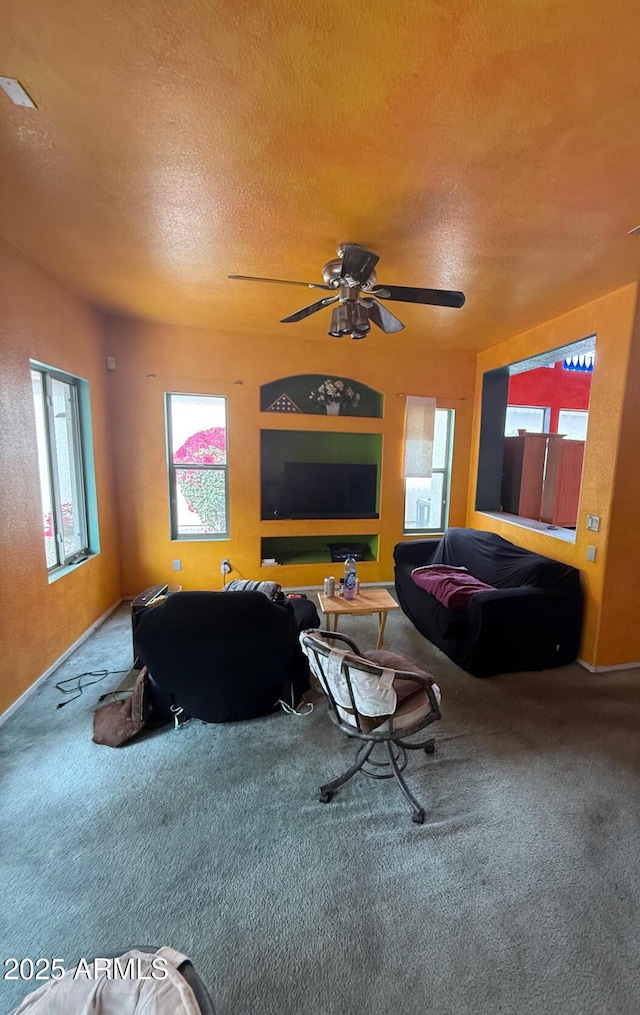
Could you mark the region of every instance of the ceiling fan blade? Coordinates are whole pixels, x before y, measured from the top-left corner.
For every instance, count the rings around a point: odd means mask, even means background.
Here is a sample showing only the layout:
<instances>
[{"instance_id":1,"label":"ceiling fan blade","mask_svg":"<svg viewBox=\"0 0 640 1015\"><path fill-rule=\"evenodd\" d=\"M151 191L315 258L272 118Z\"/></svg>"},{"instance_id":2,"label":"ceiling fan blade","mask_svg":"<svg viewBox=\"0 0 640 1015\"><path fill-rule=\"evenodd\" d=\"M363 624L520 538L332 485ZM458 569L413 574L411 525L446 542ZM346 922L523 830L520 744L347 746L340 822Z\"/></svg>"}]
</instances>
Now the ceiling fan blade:
<instances>
[{"instance_id":1,"label":"ceiling fan blade","mask_svg":"<svg viewBox=\"0 0 640 1015\"><path fill-rule=\"evenodd\" d=\"M400 320L374 299L363 301L368 310L369 320L386 333L395 333L402 330L406 327Z\"/></svg>"},{"instance_id":2,"label":"ceiling fan blade","mask_svg":"<svg viewBox=\"0 0 640 1015\"><path fill-rule=\"evenodd\" d=\"M340 298L337 296L322 299L319 301L306 307L291 315L282 319L280 323L293 323L301 320L317 312L327 306L337 301Z\"/></svg>"},{"instance_id":3,"label":"ceiling fan blade","mask_svg":"<svg viewBox=\"0 0 640 1015\"><path fill-rule=\"evenodd\" d=\"M228 278L235 280L253 281L302 286L308 288L315 289L319 289L331 291L332 287L325 284L304 282L287 280L239 275L229 275Z\"/></svg>"},{"instance_id":4,"label":"ceiling fan blade","mask_svg":"<svg viewBox=\"0 0 640 1015\"><path fill-rule=\"evenodd\" d=\"M343 278L353 278L361 288L367 282L379 260L378 255L356 244L346 243L343 248L343 257L341 273Z\"/></svg>"},{"instance_id":5,"label":"ceiling fan blade","mask_svg":"<svg viewBox=\"0 0 640 1015\"><path fill-rule=\"evenodd\" d=\"M382 285L375 288L371 293L379 298L405 302L457 308L461 308L465 302L465 296L463 292L457 291L411 287Z\"/></svg>"}]
</instances>

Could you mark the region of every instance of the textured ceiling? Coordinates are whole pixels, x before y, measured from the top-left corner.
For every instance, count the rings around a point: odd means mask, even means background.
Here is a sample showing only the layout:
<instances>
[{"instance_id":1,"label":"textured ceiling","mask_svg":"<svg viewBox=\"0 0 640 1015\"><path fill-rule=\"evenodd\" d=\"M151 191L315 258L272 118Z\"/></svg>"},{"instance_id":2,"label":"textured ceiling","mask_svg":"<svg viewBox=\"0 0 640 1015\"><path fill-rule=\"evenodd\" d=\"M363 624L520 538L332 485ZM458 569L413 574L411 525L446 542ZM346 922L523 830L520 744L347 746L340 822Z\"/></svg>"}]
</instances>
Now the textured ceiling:
<instances>
[{"instance_id":1,"label":"textured ceiling","mask_svg":"<svg viewBox=\"0 0 640 1015\"><path fill-rule=\"evenodd\" d=\"M279 325L279 318L318 298L309 290L227 281L229 272L316 281L340 239L366 244L382 256L377 275L382 282L463 289L468 301L462 310L388 304L408 325L399 336L372 335L366 340L478 349L640 277L640 238L625 235L640 222L640 59L640 4L635 0L431 0L350 0L180 0L10 0L3 6L0 73L20 79L39 109L17 108L0 92L0 233L68 285L101 306L147 318L212 326L241 333L293 333L327 342L328 310L295 325Z\"/></svg>"}]
</instances>

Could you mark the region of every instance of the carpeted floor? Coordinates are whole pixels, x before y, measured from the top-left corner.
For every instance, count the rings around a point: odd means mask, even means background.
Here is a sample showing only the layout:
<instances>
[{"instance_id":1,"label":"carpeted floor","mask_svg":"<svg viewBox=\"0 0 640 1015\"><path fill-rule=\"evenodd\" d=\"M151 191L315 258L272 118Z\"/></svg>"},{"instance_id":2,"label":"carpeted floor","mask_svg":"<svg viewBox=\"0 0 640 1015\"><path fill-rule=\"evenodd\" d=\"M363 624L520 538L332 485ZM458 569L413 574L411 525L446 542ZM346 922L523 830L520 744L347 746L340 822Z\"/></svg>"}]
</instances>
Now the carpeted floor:
<instances>
[{"instance_id":1,"label":"carpeted floor","mask_svg":"<svg viewBox=\"0 0 640 1015\"><path fill-rule=\"evenodd\" d=\"M100 666L126 670L132 661L128 609L125 605L0 729L4 771L2 794L3 956L62 958L65 963L135 944L168 944L190 955L211 993L218 1015L381 1015L385 1013L457 1015L636 1015L640 990L640 670L593 676L576 665L561 670L477 680L463 673L420 637L400 613L388 617L386 646L418 659L438 677L443 697L436 756L411 755L407 780L429 812L424 826L413 825L406 803L394 784L357 777L324 806L317 802L317 786L350 764L354 745L331 726L321 706L307 719L278 714L252 723L162 730L118 751L91 743L92 714L99 694L122 679L115 675L58 711L55 680ZM341 625L364 646L374 645L374 618L349 618ZM29 990L30 984L3 982L0 1010L7 1013Z\"/></svg>"}]
</instances>

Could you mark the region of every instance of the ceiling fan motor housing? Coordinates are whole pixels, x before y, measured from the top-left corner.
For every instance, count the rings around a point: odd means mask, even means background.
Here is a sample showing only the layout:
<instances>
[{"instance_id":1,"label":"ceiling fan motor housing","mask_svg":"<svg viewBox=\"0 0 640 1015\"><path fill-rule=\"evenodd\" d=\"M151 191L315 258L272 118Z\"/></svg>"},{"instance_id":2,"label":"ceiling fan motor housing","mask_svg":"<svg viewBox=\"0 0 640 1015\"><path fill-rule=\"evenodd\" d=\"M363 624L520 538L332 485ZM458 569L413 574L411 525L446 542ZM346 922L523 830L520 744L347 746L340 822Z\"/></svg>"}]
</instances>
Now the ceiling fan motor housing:
<instances>
[{"instance_id":1,"label":"ceiling fan motor housing","mask_svg":"<svg viewBox=\"0 0 640 1015\"><path fill-rule=\"evenodd\" d=\"M356 282L342 277L342 268L343 262L342 258L337 258L329 261L325 264L322 270L322 275L325 283L333 288L337 288L342 284L346 284L354 288L358 288L370 289L375 285L377 276L374 270L362 287Z\"/></svg>"}]
</instances>

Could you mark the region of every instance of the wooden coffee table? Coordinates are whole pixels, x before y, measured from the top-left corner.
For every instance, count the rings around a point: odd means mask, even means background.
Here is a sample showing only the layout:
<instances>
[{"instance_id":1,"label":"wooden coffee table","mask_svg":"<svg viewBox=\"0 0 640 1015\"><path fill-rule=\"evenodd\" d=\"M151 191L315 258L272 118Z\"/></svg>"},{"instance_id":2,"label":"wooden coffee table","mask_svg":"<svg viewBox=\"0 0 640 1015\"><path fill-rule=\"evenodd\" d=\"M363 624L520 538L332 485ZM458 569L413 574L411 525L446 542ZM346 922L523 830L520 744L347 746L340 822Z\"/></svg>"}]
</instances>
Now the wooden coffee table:
<instances>
[{"instance_id":1,"label":"wooden coffee table","mask_svg":"<svg viewBox=\"0 0 640 1015\"><path fill-rule=\"evenodd\" d=\"M327 597L321 592L318 593L320 607L326 618L326 629L330 631L337 631L339 617L343 615L364 616L378 613L378 633L377 648L382 648L384 633L388 611L400 609L398 605L386 589L361 589L353 600L345 600L343 596Z\"/></svg>"}]
</instances>

